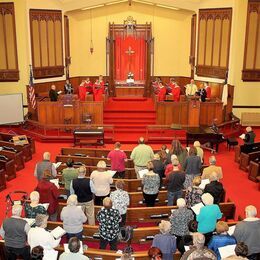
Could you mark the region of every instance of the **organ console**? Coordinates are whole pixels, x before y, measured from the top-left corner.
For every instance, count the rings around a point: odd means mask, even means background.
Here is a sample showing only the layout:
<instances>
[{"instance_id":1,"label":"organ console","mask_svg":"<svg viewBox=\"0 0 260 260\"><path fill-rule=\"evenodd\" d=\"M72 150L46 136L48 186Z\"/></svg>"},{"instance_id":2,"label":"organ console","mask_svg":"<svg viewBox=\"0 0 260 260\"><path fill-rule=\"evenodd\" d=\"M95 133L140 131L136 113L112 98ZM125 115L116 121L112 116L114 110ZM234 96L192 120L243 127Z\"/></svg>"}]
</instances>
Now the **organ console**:
<instances>
[{"instance_id":1,"label":"organ console","mask_svg":"<svg viewBox=\"0 0 260 260\"><path fill-rule=\"evenodd\" d=\"M104 131L103 127L97 127L99 128L80 129L75 129L73 133L74 137L74 146L78 145L82 146L82 144L89 145L93 145L97 146L99 145L103 146L104 144Z\"/></svg>"}]
</instances>

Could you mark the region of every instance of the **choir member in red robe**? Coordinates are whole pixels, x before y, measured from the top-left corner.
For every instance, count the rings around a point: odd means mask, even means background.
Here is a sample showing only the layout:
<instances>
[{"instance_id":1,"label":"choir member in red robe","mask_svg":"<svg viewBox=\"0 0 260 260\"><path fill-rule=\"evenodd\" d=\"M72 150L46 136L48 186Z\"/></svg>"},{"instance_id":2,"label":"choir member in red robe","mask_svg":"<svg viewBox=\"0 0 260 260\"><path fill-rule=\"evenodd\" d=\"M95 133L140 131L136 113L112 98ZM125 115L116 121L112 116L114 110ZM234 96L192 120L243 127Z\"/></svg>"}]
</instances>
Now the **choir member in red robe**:
<instances>
[{"instance_id":1,"label":"choir member in red robe","mask_svg":"<svg viewBox=\"0 0 260 260\"><path fill-rule=\"evenodd\" d=\"M103 79L103 76L101 75L99 75L99 84L100 84L102 88L103 94L105 94L105 83Z\"/></svg>"},{"instance_id":2,"label":"choir member in red robe","mask_svg":"<svg viewBox=\"0 0 260 260\"><path fill-rule=\"evenodd\" d=\"M208 82L206 82L205 84L204 82L204 87L206 91L207 95L207 99L208 97L210 100L211 96L211 88L208 84Z\"/></svg>"},{"instance_id":3,"label":"choir member in red robe","mask_svg":"<svg viewBox=\"0 0 260 260\"><path fill-rule=\"evenodd\" d=\"M176 82L175 85L173 89L172 90L172 97L174 102L179 102L180 100L180 95L181 91L180 87Z\"/></svg>"},{"instance_id":4,"label":"choir member in red robe","mask_svg":"<svg viewBox=\"0 0 260 260\"><path fill-rule=\"evenodd\" d=\"M93 91L94 101L103 101L103 95L102 97L103 93L104 85L102 86L101 82L97 79L93 86Z\"/></svg>"},{"instance_id":5,"label":"choir member in red robe","mask_svg":"<svg viewBox=\"0 0 260 260\"><path fill-rule=\"evenodd\" d=\"M87 94L92 94L93 92L93 85L89 78L88 77L85 81L85 85Z\"/></svg>"},{"instance_id":6,"label":"choir member in red robe","mask_svg":"<svg viewBox=\"0 0 260 260\"><path fill-rule=\"evenodd\" d=\"M166 97L166 88L160 81L159 86L158 101L161 102L159 101L164 101Z\"/></svg>"},{"instance_id":7,"label":"choir member in red robe","mask_svg":"<svg viewBox=\"0 0 260 260\"><path fill-rule=\"evenodd\" d=\"M79 90L79 97L80 101L85 101L86 95L86 88L85 83L86 85L85 80L82 80L82 81L78 88Z\"/></svg>"}]
</instances>

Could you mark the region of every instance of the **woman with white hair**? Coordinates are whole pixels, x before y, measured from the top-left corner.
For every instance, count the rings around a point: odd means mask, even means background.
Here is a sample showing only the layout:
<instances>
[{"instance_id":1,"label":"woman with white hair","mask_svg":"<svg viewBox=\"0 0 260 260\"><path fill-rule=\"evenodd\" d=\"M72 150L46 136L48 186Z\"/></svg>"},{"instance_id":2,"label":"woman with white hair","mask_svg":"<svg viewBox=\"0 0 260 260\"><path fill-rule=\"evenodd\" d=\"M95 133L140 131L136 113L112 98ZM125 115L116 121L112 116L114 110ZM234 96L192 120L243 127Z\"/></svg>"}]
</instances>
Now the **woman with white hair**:
<instances>
[{"instance_id":1,"label":"woman with white hair","mask_svg":"<svg viewBox=\"0 0 260 260\"><path fill-rule=\"evenodd\" d=\"M99 161L97 165L97 170L95 170L91 173L90 178L90 180L92 180L94 187L95 193L94 191L95 197L95 205L102 205L102 202L104 198L109 196L110 192L110 184L114 183L113 182L113 179L111 175L106 170L106 162L104 161Z\"/></svg>"},{"instance_id":2,"label":"woman with white hair","mask_svg":"<svg viewBox=\"0 0 260 260\"><path fill-rule=\"evenodd\" d=\"M169 164L165 167L165 171L164 174L166 178L171 172L172 172L174 167L173 162L177 159L178 161L178 159L177 155L173 154L171 156L171 163ZM178 170L182 170L180 169L182 168L180 162L178 165Z\"/></svg>"},{"instance_id":3,"label":"woman with white hair","mask_svg":"<svg viewBox=\"0 0 260 260\"><path fill-rule=\"evenodd\" d=\"M170 234L171 227L171 223L169 221L165 221L163 219L159 225L159 227L161 234L159 234L155 235L153 240L152 247L156 247L160 249L162 251L164 260L172 260L173 258L173 253L177 252L176 251L176 238Z\"/></svg>"},{"instance_id":4,"label":"woman with white hair","mask_svg":"<svg viewBox=\"0 0 260 260\"><path fill-rule=\"evenodd\" d=\"M186 252L185 253L181 258L181 260L204 259L202 260L216 260L217 258L214 252L204 246L205 242L205 238L203 234L199 233L194 233L193 236L193 245L194 247Z\"/></svg>"},{"instance_id":5,"label":"woman with white hair","mask_svg":"<svg viewBox=\"0 0 260 260\"><path fill-rule=\"evenodd\" d=\"M182 237L189 234L189 224L194 218L193 212L189 209L187 209L185 200L183 198L179 198L177 201L177 205L178 209L174 210L171 215L170 217L171 227L171 234L176 236L177 238L177 244L178 244Z\"/></svg>"},{"instance_id":6,"label":"woman with white hair","mask_svg":"<svg viewBox=\"0 0 260 260\"><path fill-rule=\"evenodd\" d=\"M253 132L252 127L248 126L246 129L246 135L245 133L244 143L247 144L253 144L256 136L257 135Z\"/></svg>"},{"instance_id":7,"label":"woman with white hair","mask_svg":"<svg viewBox=\"0 0 260 260\"><path fill-rule=\"evenodd\" d=\"M67 232L67 236L68 240L72 237L76 237L80 239L82 239L83 225L87 220L87 218L82 210L82 208L77 206L78 202L77 199L77 195L72 195L71 194L67 200L67 206L62 209L60 216L60 218L63 222L63 227L66 232Z\"/></svg>"},{"instance_id":8,"label":"woman with white hair","mask_svg":"<svg viewBox=\"0 0 260 260\"><path fill-rule=\"evenodd\" d=\"M48 260L52 260L57 259L57 254L55 254L55 252L54 248L58 246L60 242L61 238L55 240L53 236L50 232L46 231L48 216L40 214L39 213L36 217L35 221L36 227L30 229L28 233L28 244L29 244L31 248L33 248L37 246L42 246L44 249L44 259Z\"/></svg>"},{"instance_id":9,"label":"woman with white hair","mask_svg":"<svg viewBox=\"0 0 260 260\"><path fill-rule=\"evenodd\" d=\"M37 213L38 214L42 214L46 215L48 213L43 205L39 205L39 201L40 197L39 193L36 191L34 191L30 193L30 203L25 203L25 217L28 218L36 218Z\"/></svg>"},{"instance_id":10,"label":"woman with white hair","mask_svg":"<svg viewBox=\"0 0 260 260\"><path fill-rule=\"evenodd\" d=\"M203 148L202 150L201 145L199 141L195 141L194 144L193 144L197 151L197 157L198 155L201 159L201 163L203 163L204 153Z\"/></svg>"},{"instance_id":11,"label":"woman with white hair","mask_svg":"<svg viewBox=\"0 0 260 260\"><path fill-rule=\"evenodd\" d=\"M215 230L216 226L217 220L222 218L222 214L218 205L214 204L213 203L214 200L212 195L208 193L204 193L202 196L202 202L203 202L205 206L200 209L200 213L198 214L196 219L198 222L198 231L206 236L206 245L210 239L212 235L212 232Z\"/></svg>"}]
</instances>

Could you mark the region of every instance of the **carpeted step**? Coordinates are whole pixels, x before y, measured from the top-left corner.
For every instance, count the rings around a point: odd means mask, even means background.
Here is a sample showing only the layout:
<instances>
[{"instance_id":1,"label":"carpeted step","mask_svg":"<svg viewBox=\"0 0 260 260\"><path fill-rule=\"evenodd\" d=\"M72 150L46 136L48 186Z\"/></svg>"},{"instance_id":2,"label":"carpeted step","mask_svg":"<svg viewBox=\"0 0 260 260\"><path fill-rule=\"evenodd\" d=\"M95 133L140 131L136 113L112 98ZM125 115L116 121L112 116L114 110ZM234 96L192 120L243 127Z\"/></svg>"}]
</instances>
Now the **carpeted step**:
<instances>
[{"instance_id":1,"label":"carpeted step","mask_svg":"<svg viewBox=\"0 0 260 260\"><path fill-rule=\"evenodd\" d=\"M126 101L137 102L150 100L148 98L138 97L134 97L128 96L130 97L125 96L127 97L115 97L111 99L114 101L124 102Z\"/></svg>"}]
</instances>

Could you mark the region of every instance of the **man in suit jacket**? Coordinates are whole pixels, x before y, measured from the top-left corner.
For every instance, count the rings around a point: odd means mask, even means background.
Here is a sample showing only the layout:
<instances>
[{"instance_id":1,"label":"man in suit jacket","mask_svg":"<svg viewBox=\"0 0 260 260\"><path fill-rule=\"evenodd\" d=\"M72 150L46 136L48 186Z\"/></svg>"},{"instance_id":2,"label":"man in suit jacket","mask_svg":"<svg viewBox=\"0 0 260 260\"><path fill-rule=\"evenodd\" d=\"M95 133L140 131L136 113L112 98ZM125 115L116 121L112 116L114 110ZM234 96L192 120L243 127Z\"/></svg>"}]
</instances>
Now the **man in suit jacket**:
<instances>
[{"instance_id":1,"label":"man in suit jacket","mask_svg":"<svg viewBox=\"0 0 260 260\"><path fill-rule=\"evenodd\" d=\"M58 100L58 96L61 92L59 91L58 93L56 90L56 86L54 85L52 85L50 91L49 90L49 95L50 101L55 102Z\"/></svg>"},{"instance_id":2,"label":"man in suit jacket","mask_svg":"<svg viewBox=\"0 0 260 260\"><path fill-rule=\"evenodd\" d=\"M222 167L220 166L216 166L216 160L215 156L210 156L209 161L210 166L209 166L205 168L204 169L202 175L202 179L209 179L211 174L214 172L216 172L218 176L218 179L222 179L223 178Z\"/></svg>"}]
</instances>

